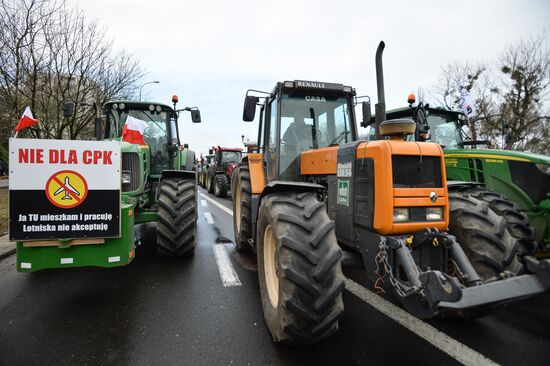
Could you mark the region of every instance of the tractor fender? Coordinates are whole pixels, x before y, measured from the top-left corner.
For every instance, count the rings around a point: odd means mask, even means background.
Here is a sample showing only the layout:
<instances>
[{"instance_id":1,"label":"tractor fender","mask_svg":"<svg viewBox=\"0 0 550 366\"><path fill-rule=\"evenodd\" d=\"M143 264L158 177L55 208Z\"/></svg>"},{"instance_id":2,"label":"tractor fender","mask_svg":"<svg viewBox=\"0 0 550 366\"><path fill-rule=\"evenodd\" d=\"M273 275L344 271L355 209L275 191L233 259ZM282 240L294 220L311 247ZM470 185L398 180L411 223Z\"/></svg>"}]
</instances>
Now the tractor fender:
<instances>
[{"instance_id":1,"label":"tractor fender","mask_svg":"<svg viewBox=\"0 0 550 366\"><path fill-rule=\"evenodd\" d=\"M270 194L283 191L300 193L305 192L323 192L326 188L321 185L312 183L300 182L280 181L274 180L267 184L264 188L261 194L252 194L251 201L251 212L252 232L256 233L256 224L260 205L262 199ZM253 245L255 251L255 242Z\"/></svg>"},{"instance_id":2,"label":"tractor fender","mask_svg":"<svg viewBox=\"0 0 550 366\"><path fill-rule=\"evenodd\" d=\"M196 171L184 170L163 170L161 174L161 179L170 178L180 177L190 179L195 179L196 175Z\"/></svg>"},{"instance_id":3,"label":"tractor fender","mask_svg":"<svg viewBox=\"0 0 550 366\"><path fill-rule=\"evenodd\" d=\"M325 190L325 187L321 185L313 183L299 182L280 181L274 180L276 181L272 181L265 186L260 196L260 200L267 195L272 193L285 191L298 192L321 192Z\"/></svg>"},{"instance_id":4,"label":"tractor fender","mask_svg":"<svg viewBox=\"0 0 550 366\"><path fill-rule=\"evenodd\" d=\"M480 183L476 182L462 181L447 181L447 186L449 190L454 189L452 190L460 189L476 187L483 187L484 185Z\"/></svg>"},{"instance_id":5,"label":"tractor fender","mask_svg":"<svg viewBox=\"0 0 550 366\"><path fill-rule=\"evenodd\" d=\"M192 171L196 170L195 159L195 152L191 150L186 149L185 152L185 160L184 164L186 164L181 168L183 168L187 171Z\"/></svg>"}]
</instances>

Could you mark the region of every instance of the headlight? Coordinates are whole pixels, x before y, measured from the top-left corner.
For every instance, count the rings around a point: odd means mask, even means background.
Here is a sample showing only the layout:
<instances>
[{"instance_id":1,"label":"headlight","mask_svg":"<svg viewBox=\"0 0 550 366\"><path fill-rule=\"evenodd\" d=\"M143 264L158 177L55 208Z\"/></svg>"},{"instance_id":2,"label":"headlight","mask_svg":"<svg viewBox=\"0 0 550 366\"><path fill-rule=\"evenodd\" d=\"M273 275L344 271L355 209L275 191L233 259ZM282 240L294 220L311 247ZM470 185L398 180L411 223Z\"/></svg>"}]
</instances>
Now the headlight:
<instances>
[{"instance_id":1,"label":"headlight","mask_svg":"<svg viewBox=\"0 0 550 366\"><path fill-rule=\"evenodd\" d=\"M131 182L131 172L129 171L124 171L126 170L122 171L121 180L122 184L130 184Z\"/></svg>"},{"instance_id":2,"label":"headlight","mask_svg":"<svg viewBox=\"0 0 550 366\"><path fill-rule=\"evenodd\" d=\"M394 212L393 219L394 222L404 222L409 221L409 209L407 208L394 208Z\"/></svg>"},{"instance_id":3,"label":"headlight","mask_svg":"<svg viewBox=\"0 0 550 366\"><path fill-rule=\"evenodd\" d=\"M426 221L442 221L443 219L443 207L427 207L426 212Z\"/></svg>"}]
</instances>

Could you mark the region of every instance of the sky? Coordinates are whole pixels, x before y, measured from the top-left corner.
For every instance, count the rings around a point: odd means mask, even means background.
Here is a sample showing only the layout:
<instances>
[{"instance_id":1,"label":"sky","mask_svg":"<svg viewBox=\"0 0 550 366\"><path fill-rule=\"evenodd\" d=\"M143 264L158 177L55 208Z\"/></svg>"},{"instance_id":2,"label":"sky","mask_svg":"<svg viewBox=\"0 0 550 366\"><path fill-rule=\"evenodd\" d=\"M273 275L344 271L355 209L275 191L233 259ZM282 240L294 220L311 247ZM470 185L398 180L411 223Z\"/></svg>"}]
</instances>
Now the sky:
<instances>
[{"instance_id":1,"label":"sky","mask_svg":"<svg viewBox=\"0 0 550 366\"><path fill-rule=\"evenodd\" d=\"M435 86L444 64L492 62L507 48L520 40L545 33L550 45L550 0L425 1L309 0L246 1L234 0L156 0L67 0L67 6L82 9L90 20L96 19L106 29L106 40L113 40L114 50L123 50L133 55L147 72L141 83L158 80L160 83L143 86L143 94L147 99L169 104L173 93L179 96L179 106L199 106L203 123L193 124L188 113L179 118L180 140L197 153L207 153L209 145L242 147L241 134L256 140L258 122L242 122L243 101L247 89L271 91L278 81L297 79L340 83L354 87L359 95L370 95L374 106L377 97L374 55L379 42L383 40L386 45L383 58L386 102L388 109L405 106L407 94Z\"/></svg>"}]
</instances>

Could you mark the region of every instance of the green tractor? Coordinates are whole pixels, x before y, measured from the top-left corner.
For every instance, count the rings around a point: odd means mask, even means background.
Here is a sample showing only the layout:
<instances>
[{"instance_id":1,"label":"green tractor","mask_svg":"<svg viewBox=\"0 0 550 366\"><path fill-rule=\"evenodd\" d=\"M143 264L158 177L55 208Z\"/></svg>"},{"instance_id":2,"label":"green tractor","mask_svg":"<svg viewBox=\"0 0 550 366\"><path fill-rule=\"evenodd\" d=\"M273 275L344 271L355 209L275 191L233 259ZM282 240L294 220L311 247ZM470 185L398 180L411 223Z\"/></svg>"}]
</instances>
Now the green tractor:
<instances>
[{"instance_id":1,"label":"green tractor","mask_svg":"<svg viewBox=\"0 0 550 366\"><path fill-rule=\"evenodd\" d=\"M436 142L441 145L444 151L447 178L454 190L464 191L481 202L485 202L496 212L505 218L508 229L520 243L517 251L521 254L536 254L540 258L550 256L550 157L526 152L481 148L477 145L490 145L489 141L472 141L462 128L467 125L467 119L463 113L430 107L421 102L414 108L409 100L411 106L386 112L389 118L411 118L417 123L416 140ZM458 204L454 214L461 209ZM489 263L493 258L484 258Z\"/></svg>"},{"instance_id":2,"label":"green tractor","mask_svg":"<svg viewBox=\"0 0 550 366\"><path fill-rule=\"evenodd\" d=\"M174 108L158 103L127 101L113 101L106 103L105 108L107 119L104 135L106 139L120 139L126 119L130 116L146 122L148 126L144 132L143 139L147 145L141 145L122 143L122 191L135 206L135 224L157 222L157 249L160 254L168 256L190 255L194 251L197 213L196 208L196 164L195 153L188 149L187 145L182 146L179 140L178 115L181 111L190 111L193 123L200 123L200 111L195 108L187 108L176 110L177 97L173 96Z\"/></svg>"},{"instance_id":3,"label":"green tractor","mask_svg":"<svg viewBox=\"0 0 550 366\"><path fill-rule=\"evenodd\" d=\"M134 259L136 246L141 244L141 235L146 232L148 223L156 223L157 250L160 255L172 257L192 255L196 244L197 196L196 163L194 152L180 143L178 131L178 118L181 111L190 111L193 123L201 122L200 111L195 107L176 110L177 96L173 96L173 107L162 103L123 100L110 101L104 105L102 114L99 109L95 124L96 140L120 141L120 192L120 236L107 238L61 237L52 236L50 240L17 242L18 270L24 272L53 268L92 266L111 267L126 265ZM125 125L130 116L144 126L141 143L128 143L124 137ZM91 149L98 142L88 141ZM64 209L64 213L70 214L72 209ZM49 209L56 210L56 206Z\"/></svg>"}]
</instances>

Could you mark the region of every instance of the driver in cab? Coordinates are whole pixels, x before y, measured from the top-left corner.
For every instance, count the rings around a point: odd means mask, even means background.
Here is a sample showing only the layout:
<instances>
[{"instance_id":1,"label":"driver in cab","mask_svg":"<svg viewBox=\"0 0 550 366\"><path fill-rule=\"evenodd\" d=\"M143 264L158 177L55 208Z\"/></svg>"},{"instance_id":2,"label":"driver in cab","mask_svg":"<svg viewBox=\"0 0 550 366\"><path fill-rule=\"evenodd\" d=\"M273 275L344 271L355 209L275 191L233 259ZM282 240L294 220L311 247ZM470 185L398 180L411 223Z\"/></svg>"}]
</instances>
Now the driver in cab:
<instances>
[{"instance_id":1,"label":"driver in cab","mask_svg":"<svg viewBox=\"0 0 550 366\"><path fill-rule=\"evenodd\" d=\"M283 136L283 140L286 146L292 148L298 152L299 152L313 148L313 137L314 129L312 125L306 124L303 116L295 116L293 121L286 130Z\"/></svg>"}]
</instances>

